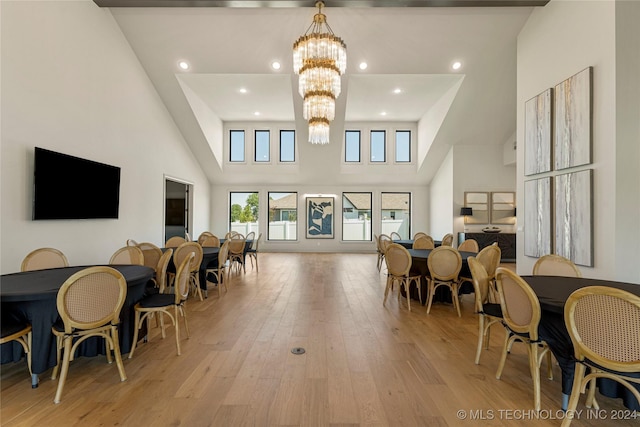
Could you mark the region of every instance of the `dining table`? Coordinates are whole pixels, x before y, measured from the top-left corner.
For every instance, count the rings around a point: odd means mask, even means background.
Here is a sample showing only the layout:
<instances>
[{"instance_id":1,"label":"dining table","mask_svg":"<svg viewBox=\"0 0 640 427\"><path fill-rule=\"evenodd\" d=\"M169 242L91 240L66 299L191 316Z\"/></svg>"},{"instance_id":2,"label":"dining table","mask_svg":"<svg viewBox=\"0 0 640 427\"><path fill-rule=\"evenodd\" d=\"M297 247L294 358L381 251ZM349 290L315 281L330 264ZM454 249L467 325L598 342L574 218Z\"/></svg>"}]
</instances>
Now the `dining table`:
<instances>
[{"instance_id":1,"label":"dining table","mask_svg":"<svg viewBox=\"0 0 640 427\"><path fill-rule=\"evenodd\" d=\"M624 290L640 297L640 284L635 284L606 280L571 277L549 276L539 276L521 276L532 288L540 300L541 316L539 327L539 338L547 342L561 369L562 377L562 408L566 409L573 382L576 361L572 342L564 320L564 307L568 298L575 290L589 286L604 286ZM631 410L640 410L640 404L631 391L613 380L601 378L596 381L600 393L610 398L621 398L625 406ZM640 384L633 385L640 391ZM640 377L640 372L631 375Z\"/></svg>"},{"instance_id":2,"label":"dining table","mask_svg":"<svg viewBox=\"0 0 640 427\"><path fill-rule=\"evenodd\" d=\"M11 319L28 322L32 327L32 386L36 387L38 383L38 376L56 365L56 341L51 331L53 325L59 318L56 301L59 289L70 276L90 266L73 266L0 275L0 300L3 319ZM153 277L155 272L152 268L138 265L108 265L120 272L127 282L127 295L120 313L119 336L121 352L128 353L131 347L134 333L134 306L144 295L146 285ZM101 354L106 354L104 340L97 337L92 337L83 342L78 348L77 355L91 357ZM23 356L23 347L13 341L0 346L0 360L2 364L20 361Z\"/></svg>"},{"instance_id":3,"label":"dining table","mask_svg":"<svg viewBox=\"0 0 640 427\"><path fill-rule=\"evenodd\" d=\"M407 249L412 249L413 247L414 240L412 239L403 239L399 240L394 240L391 242L399 244ZM434 246L437 247L441 246L441 241L439 240L434 240Z\"/></svg>"},{"instance_id":4,"label":"dining table","mask_svg":"<svg viewBox=\"0 0 640 427\"><path fill-rule=\"evenodd\" d=\"M411 287L411 298L418 300L424 305L428 299L428 281L429 273L427 260L429 255L433 249L407 249L412 258L412 264L410 272L411 276L419 275L421 278L421 287L420 291L421 299L416 288ZM477 255L477 253L463 251L459 252L462 259L462 266L458 277L471 277L468 262L468 257ZM442 286L436 289L433 300L437 302L445 302L452 303L451 292ZM463 282L459 289L459 294L474 293L473 285L469 282Z\"/></svg>"}]
</instances>

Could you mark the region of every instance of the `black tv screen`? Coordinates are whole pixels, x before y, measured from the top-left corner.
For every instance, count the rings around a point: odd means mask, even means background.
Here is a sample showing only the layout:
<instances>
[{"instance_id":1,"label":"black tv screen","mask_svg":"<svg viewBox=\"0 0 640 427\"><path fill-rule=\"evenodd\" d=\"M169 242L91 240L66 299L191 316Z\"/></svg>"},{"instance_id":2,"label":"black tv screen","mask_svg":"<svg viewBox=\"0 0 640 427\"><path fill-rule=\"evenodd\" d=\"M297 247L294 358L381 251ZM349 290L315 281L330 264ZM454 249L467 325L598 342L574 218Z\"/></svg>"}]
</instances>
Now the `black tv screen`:
<instances>
[{"instance_id":1,"label":"black tv screen","mask_svg":"<svg viewBox=\"0 0 640 427\"><path fill-rule=\"evenodd\" d=\"M118 218L119 204L120 168L105 164L35 147L34 174L33 220L66 219L84 219L105 218L114 219Z\"/></svg>"}]
</instances>

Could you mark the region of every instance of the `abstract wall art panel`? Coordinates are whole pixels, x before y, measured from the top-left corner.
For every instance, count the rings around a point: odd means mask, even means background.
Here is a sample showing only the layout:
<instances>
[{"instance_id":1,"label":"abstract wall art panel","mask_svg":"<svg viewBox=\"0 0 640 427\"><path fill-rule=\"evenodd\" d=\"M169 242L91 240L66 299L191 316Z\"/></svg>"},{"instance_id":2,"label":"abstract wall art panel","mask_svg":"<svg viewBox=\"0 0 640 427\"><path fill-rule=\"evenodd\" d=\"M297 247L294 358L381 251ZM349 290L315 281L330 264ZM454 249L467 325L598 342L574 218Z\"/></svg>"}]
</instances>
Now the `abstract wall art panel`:
<instances>
[{"instance_id":1,"label":"abstract wall art panel","mask_svg":"<svg viewBox=\"0 0 640 427\"><path fill-rule=\"evenodd\" d=\"M555 189L555 253L569 259L578 265L593 266L593 243L592 204L592 190L593 170L590 169L556 176L554 185Z\"/></svg>"},{"instance_id":2,"label":"abstract wall art panel","mask_svg":"<svg viewBox=\"0 0 640 427\"><path fill-rule=\"evenodd\" d=\"M464 206L472 208L472 215L466 217L466 224L489 224L490 192L464 192Z\"/></svg>"},{"instance_id":3,"label":"abstract wall art panel","mask_svg":"<svg viewBox=\"0 0 640 427\"><path fill-rule=\"evenodd\" d=\"M551 205L551 177L547 177L524 182L525 223L524 226L524 253L526 256L537 257L551 253L552 241L552 229L551 220L552 216Z\"/></svg>"},{"instance_id":4,"label":"abstract wall art panel","mask_svg":"<svg viewBox=\"0 0 640 427\"><path fill-rule=\"evenodd\" d=\"M552 129L552 89L548 89L525 103L525 175L530 175L551 171L551 151Z\"/></svg>"},{"instance_id":5,"label":"abstract wall art panel","mask_svg":"<svg viewBox=\"0 0 640 427\"><path fill-rule=\"evenodd\" d=\"M591 163L592 139L592 66L584 70L560 83L555 87L554 118L554 157L555 169L559 170Z\"/></svg>"},{"instance_id":6,"label":"abstract wall art panel","mask_svg":"<svg viewBox=\"0 0 640 427\"><path fill-rule=\"evenodd\" d=\"M334 238L334 197L306 197L307 221L307 225L306 238Z\"/></svg>"}]
</instances>

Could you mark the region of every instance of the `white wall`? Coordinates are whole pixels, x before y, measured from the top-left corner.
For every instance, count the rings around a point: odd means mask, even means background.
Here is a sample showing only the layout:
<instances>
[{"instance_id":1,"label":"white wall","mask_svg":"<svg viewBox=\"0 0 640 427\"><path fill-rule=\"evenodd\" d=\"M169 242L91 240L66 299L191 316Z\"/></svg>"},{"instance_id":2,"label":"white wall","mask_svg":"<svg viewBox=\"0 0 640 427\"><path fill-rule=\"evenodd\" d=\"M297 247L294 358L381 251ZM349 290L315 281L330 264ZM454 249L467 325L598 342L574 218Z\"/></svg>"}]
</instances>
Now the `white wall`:
<instances>
[{"instance_id":1,"label":"white wall","mask_svg":"<svg viewBox=\"0 0 640 427\"><path fill-rule=\"evenodd\" d=\"M454 180L454 150L450 149L448 153L434 177L430 186L430 201L429 205L430 219L429 227L424 230L415 230L418 231L424 231L436 240L440 240L441 237L448 233L453 233L453 220L454 200L453 196Z\"/></svg>"},{"instance_id":2,"label":"white wall","mask_svg":"<svg viewBox=\"0 0 640 427\"><path fill-rule=\"evenodd\" d=\"M628 2L598 1L551 1L544 8L535 9L518 37L517 140L524 141L524 102L589 66L593 66L593 155L594 183L593 187L594 267L580 267L584 277L597 277L640 282L640 271L636 266L640 253L638 246L638 186L623 185L620 181L627 181L616 175L628 174L637 184L640 166L637 145L637 131L638 115L625 123L617 122L617 114L622 114L622 105L617 103L615 92L628 90L623 80L616 84L616 65L623 68L629 61L625 58L616 58L617 46L627 46L629 36L637 37L630 46L638 46L638 30L634 29L616 41L616 8ZM524 144L519 144L517 156L518 170L518 205L523 206L523 189L525 178L522 173L524 158ZM518 274L529 274L536 259L524 256L523 245L518 245L517 256ZM638 63L636 47L634 65L626 79L636 84L630 88L637 93ZM626 137L636 136L636 140L619 144L619 134L631 126L636 126ZM636 27L640 17L637 6L630 13L628 25ZM632 215L633 219L625 222L624 229L619 229L620 216ZM628 197L626 193L631 191L633 202L628 206L619 200ZM615 258L624 253L628 263L617 263ZM523 227L524 211L519 210L519 226ZM628 153L634 157L629 163L621 161ZM518 240L522 242L523 234L519 228ZM637 108L637 98L631 102Z\"/></svg>"},{"instance_id":3,"label":"white wall","mask_svg":"<svg viewBox=\"0 0 640 427\"><path fill-rule=\"evenodd\" d=\"M455 239L457 239L457 232L462 232L464 228L463 217L459 217L460 207L464 206L464 192L472 191L481 192L505 192L516 191L516 164L504 165L504 145L455 145L453 149L454 168L453 173L453 199L454 233ZM468 232L479 232L488 224L467 224ZM501 224L493 226L498 226L505 232L515 232L515 225Z\"/></svg>"},{"instance_id":4,"label":"white wall","mask_svg":"<svg viewBox=\"0 0 640 427\"><path fill-rule=\"evenodd\" d=\"M108 11L88 1L0 1L2 46L1 59L1 166L1 273L19 271L21 261L28 252L38 247L51 246L63 250L72 265L106 263L117 248L124 245L127 238L160 244L163 237L164 174L194 183L194 230L209 228L210 186L134 54ZM120 211L118 220L31 221L33 154L35 145L41 147L121 167Z\"/></svg>"}]
</instances>

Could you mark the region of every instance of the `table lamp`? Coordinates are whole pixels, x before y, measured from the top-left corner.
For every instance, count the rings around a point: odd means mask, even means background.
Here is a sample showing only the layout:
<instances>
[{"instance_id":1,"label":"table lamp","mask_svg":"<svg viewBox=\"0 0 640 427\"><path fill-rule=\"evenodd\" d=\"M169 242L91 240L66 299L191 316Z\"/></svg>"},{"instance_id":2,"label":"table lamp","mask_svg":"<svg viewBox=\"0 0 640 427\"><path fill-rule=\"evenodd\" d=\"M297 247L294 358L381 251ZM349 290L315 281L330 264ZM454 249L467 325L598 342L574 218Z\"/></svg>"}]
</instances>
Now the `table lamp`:
<instances>
[{"instance_id":1,"label":"table lamp","mask_svg":"<svg viewBox=\"0 0 640 427\"><path fill-rule=\"evenodd\" d=\"M460 211L460 215L464 217L464 223L465 225L464 230L466 233L467 229L466 225L467 223L467 217L473 215L473 209L470 207L461 207Z\"/></svg>"}]
</instances>

